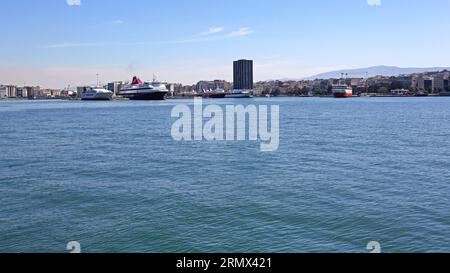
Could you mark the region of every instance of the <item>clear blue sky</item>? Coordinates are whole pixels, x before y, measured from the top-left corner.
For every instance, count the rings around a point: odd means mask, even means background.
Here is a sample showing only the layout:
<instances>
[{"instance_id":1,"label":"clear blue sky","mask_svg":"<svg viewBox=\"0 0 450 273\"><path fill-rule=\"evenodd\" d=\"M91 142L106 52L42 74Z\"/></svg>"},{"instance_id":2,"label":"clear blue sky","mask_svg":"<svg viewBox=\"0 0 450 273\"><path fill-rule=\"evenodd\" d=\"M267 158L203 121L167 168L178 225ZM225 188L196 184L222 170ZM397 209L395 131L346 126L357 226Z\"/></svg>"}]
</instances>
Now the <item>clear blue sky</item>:
<instances>
[{"instance_id":1,"label":"clear blue sky","mask_svg":"<svg viewBox=\"0 0 450 273\"><path fill-rule=\"evenodd\" d=\"M450 66L449 44L450 0L381 0L381 3L369 5L367 1L376 3L380 0L183 0L1 0L0 7L2 14L0 21L0 83L31 84L53 87L91 83L95 83L95 73L99 73L102 81L125 80L136 74L150 80L155 73L159 79L172 82L193 83L199 80L218 79L232 80L232 60L240 58L255 59L255 79L260 80L290 77L299 78L334 69L384 65L424 67L433 66Z\"/></svg>"}]
</instances>

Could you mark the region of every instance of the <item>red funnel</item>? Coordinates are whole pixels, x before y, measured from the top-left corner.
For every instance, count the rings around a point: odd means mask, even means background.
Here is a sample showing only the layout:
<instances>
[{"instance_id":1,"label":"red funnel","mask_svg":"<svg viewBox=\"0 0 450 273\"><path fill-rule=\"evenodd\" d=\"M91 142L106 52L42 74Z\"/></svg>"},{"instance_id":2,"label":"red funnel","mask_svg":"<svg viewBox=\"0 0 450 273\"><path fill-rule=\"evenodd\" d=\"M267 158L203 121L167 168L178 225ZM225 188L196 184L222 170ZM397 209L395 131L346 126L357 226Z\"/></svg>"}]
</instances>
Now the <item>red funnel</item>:
<instances>
[{"instance_id":1,"label":"red funnel","mask_svg":"<svg viewBox=\"0 0 450 273\"><path fill-rule=\"evenodd\" d=\"M134 76L132 82L132 84L142 84L143 83L138 77Z\"/></svg>"}]
</instances>

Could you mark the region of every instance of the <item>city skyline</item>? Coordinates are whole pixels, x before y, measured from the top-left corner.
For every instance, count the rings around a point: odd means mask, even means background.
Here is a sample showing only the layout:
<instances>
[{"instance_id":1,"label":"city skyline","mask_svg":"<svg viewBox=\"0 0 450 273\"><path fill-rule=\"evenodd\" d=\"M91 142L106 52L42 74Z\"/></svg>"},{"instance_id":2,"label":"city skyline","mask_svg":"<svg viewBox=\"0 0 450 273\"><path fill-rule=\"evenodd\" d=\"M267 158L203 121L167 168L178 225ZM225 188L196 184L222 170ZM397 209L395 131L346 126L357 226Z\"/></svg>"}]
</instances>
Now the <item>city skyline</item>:
<instances>
[{"instance_id":1,"label":"city skyline","mask_svg":"<svg viewBox=\"0 0 450 273\"><path fill-rule=\"evenodd\" d=\"M200 80L222 79L232 81L233 74L231 62L238 59L255 59L255 81L286 78L300 78L334 70L380 65L415 67L449 66L450 58L446 52L446 45L450 39L438 25L448 25L450 20L447 15L450 5L449 1L388 1L357 0L343 1L265 1L263 6L254 0L240 1L169 1L124 1L59 0L55 1L5 0L0 3L0 7L8 12L4 14L3 20L8 27L0 29L0 34L4 41L0 46L0 84L37 85L58 88L95 83L98 72L103 83L114 80L125 80L137 75L149 80L154 73L163 81L193 84ZM438 38L438 42L429 42Z\"/></svg>"}]
</instances>

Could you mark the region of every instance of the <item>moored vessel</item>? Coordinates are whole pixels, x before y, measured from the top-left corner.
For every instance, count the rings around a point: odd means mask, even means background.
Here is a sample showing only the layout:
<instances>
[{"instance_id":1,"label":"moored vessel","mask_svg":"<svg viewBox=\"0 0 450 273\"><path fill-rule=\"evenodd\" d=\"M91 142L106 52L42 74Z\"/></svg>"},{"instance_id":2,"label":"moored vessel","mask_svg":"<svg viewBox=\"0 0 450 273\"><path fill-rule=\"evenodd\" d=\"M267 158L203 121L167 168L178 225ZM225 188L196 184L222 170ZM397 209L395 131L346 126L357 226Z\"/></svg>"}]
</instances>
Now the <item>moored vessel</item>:
<instances>
[{"instance_id":1,"label":"moored vessel","mask_svg":"<svg viewBox=\"0 0 450 273\"><path fill-rule=\"evenodd\" d=\"M332 92L334 97L337 98L342 98L351 97L353 96L353 92L352 88L347 85L343 84L332 85Z\"/></svg>"},{"instance_id":2,"label":"moored vessel","mask_svg":"<svg viewBox=\"0 0 450 273\"><path fill-rule=\"evenodd\" d=\"M253 96L251 92L252 91L246 90L232 90L232 91L226 94L225 97L226 98L252 98Z\"/></svg>"},{"instance_id":3,"label":"moored vessel","mask_svg":"<svg viewBox=\"0 0 450 273\"><path fill-rule=\"evenodd\" d=\"M82 100L86 100L84 101L90 100L94 101L105 100L111 100L113 96L113 92L110 91L99 87L86 87L82 92L80 96Z\"/></svg>"},{"instance_id":4,"label":"moored vessel","mask_svg":"<svg viewBox=\"0 0 450 273\"><path fill-rule=\"evenodd\" d=\"M168 90L165 83L157 81L154 77L153 82L144 82L135 76L132 81L132 83L127 85L123 86L119 93L122 97L127 98L131 100L164 100Z\"/></svg>"},{"instance_id":5,"label":"moored vessel","mask_svg":"<svg viewBox=\"0 0 450 273\"><path fill-rule=\"evenodd\" d=\"M227 94L224 89L222 89L217 86L217 87L214 91L210 90L211 91L204 92L202 97L205 98L218 99L225 98L225 97Z\"/></svg>"},{"instance_id":6,"label":"moored vessel","mask_svg":"<svg viewBox=\"0 0 450 273\"><path fill-rule=\"evenodd\" d=\"M425 92L421 91L418 92L414 95L417 97L425 97L429 96L429 94Z\"/></svg>"}]
</instances>

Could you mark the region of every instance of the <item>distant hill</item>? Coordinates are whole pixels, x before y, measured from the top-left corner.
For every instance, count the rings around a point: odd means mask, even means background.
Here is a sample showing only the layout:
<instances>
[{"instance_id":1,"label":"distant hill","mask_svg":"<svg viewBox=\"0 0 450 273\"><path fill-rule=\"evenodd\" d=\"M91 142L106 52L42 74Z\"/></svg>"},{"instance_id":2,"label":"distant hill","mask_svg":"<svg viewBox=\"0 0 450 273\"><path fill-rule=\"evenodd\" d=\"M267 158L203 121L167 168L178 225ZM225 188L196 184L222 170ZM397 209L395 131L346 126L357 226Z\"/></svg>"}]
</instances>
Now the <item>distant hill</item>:
<instances>
[{"instance_id":1,"label":"distant hill","mask_svg":"<svg viewBox=\"0 0 450 273\"><path fill-rule=\"evenodd\" d=\"M397 76L403 74L410 74L417 73L430 72L441 71L446 69L450 71L450 67L442 67L420 68L403 68L392 66L375 66L373 67L364 68L333 71L319 74L311 77L307 77L308 80L319 79L340 78L342 74L340 73L348 73L348 77L358 78L359 77L366 77L366 72L368 77L372 77L380 75L385 76Z\"/></svg>"}]
</instances>

